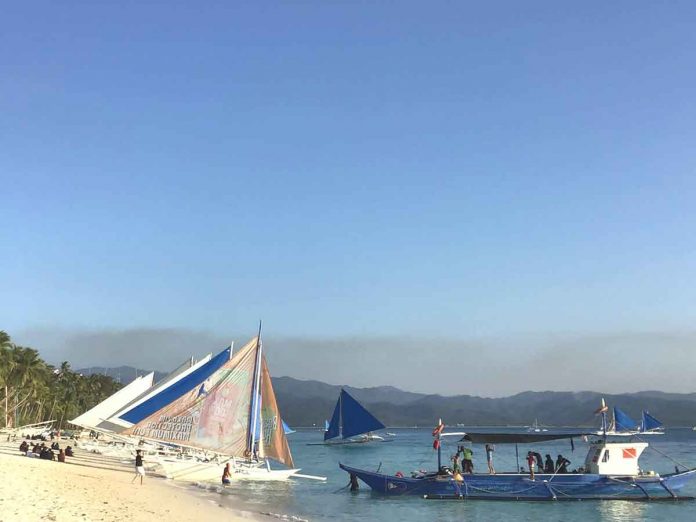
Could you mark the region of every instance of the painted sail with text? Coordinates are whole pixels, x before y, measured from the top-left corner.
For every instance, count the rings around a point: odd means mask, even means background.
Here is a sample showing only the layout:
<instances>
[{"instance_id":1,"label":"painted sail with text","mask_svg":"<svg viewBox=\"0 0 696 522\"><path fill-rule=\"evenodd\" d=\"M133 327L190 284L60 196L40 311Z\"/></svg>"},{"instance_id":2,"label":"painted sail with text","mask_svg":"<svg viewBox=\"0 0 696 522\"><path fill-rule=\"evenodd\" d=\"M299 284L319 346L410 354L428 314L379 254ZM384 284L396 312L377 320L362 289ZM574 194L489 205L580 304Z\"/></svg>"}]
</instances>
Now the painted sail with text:
<instances>
[{"instance_id":1,"label":"painted sail with text","mask_svg":"<svg viewBox=\"0 0 696 522\"><path fill-rule=\"evenodd\" d=\"M247 456L247 439L249 431L249 417L258 347L258 338L254 338L211 374L202 382L197 384L175 400L138 422L123 433L160 441L207 450L230 456Z\"/></svg>"}]
</instances>

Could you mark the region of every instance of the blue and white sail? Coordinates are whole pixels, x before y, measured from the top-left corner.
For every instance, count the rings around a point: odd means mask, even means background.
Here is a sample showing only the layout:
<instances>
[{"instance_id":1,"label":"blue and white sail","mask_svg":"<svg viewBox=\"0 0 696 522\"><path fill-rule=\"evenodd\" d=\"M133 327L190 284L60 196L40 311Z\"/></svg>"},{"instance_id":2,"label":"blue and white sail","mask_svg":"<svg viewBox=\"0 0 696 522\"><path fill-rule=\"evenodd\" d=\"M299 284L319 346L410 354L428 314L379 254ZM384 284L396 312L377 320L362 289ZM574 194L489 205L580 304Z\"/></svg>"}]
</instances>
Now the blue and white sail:
<instances>
[{"instance_id":1,"label":"blue and white sail","mask_svg":"<svg viewBox=\"0 0 696 522\"><path fill-rule=\"evenodd\" d=\"M128 427L133 426L181 397L192 389L201 386L212 375L231 359L231 347L230 346L200 366L196 365L192 372L183 374L183 378L173 381L171 385L160 389L157 393L117 416Z\"/></svg>"},{"instance_id":2,"label":"blue and white sail","mask_svg":"<svg viewBox=\"0 0 696 522\"><path fill-rule=\"evenodd\" d=\"M643 411L642 416L642 421L640 427L640 433L650 433L661 432L664 428L663 423L651 415L647 411Z\"/></svg>"},{"instance_id":3,"label":"blue and white sail","mask_svg":"<svg viewBox=\"0 0 696 522\"><path fill-rule=\"evenodd\" d=\"M339 437L345 439L377 430L386 428L383 424L351 396L345 390L341 390L338 401L337 401L329 426L324 435L324 441Z\"/></svg>"}]
</instances>

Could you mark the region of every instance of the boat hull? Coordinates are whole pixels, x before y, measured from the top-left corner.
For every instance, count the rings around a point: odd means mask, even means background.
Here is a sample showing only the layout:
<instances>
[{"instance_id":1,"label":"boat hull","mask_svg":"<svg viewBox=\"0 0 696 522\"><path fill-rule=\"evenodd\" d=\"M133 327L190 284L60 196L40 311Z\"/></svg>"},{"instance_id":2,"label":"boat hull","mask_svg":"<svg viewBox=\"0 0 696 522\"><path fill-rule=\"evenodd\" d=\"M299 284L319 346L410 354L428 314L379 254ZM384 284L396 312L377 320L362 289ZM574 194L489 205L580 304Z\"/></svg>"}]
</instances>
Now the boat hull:
<instances>
[{"instance_id":1,"label":"boat hull","mask_svg":"<svg viewBox=\"0 0 696 522\"><path fill-rule=\"evenodd\" d=\"M656 475L633 477L624 477L593 474L538 474L532 481L528 474L480 474L464 475L462 481L455 481L451 476L416 478L391 476L353 468L340 464L341 468L350 474L354 474L374 491L388 496L418 495L430 498L456 498L498 500L564 500L597 499L648 500L667 498L679 498L678 492L691 480L696 477L696 469L663 476Z\"/></svg>"},{"instance_id":2,"label":"boat hull","mask_svg":"<svg viewBox=\"0 0 696 522\"><path fill-rule=\"evenodd\" d=\"M178 459L159 459L158 463L161 467L166 477L173 480L181 480L199 482L221 482L221 478L226 462L219 463L203 462L194 460ZM268 468L263 462L250 464L237 462L229 460L232 482L240 480L251 481L285 481L300 471L299 469L280 469L276 470Z\"/></svg>"}]
</instances>

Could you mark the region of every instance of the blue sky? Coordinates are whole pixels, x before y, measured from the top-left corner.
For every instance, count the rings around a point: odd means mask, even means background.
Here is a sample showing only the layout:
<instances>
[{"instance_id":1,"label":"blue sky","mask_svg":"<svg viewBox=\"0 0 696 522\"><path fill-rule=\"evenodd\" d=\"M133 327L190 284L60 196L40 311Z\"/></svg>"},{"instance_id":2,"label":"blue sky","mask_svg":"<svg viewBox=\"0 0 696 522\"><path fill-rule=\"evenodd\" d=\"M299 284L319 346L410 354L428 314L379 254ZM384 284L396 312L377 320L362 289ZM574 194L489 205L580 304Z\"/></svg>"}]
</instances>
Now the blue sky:
<instances>
[{"instance_id":1,"label":"blue sky","mask_svg":"<svg viewBox=\"0 0 696 522\"><path fill-rule=\"evenodd\" d=\"M272 334L295 336L429 336L503 339L548 332L685 331L694 325L696 153L696 5L692 2L481 2L477 3L367 2L165 2L26 2L5 7L0 42L0 232L4 255L0 256L0 327L11 333L37 327L80 329L181 328L225 334L253 331L259 317Z\"/></svg>"}]
</instances>

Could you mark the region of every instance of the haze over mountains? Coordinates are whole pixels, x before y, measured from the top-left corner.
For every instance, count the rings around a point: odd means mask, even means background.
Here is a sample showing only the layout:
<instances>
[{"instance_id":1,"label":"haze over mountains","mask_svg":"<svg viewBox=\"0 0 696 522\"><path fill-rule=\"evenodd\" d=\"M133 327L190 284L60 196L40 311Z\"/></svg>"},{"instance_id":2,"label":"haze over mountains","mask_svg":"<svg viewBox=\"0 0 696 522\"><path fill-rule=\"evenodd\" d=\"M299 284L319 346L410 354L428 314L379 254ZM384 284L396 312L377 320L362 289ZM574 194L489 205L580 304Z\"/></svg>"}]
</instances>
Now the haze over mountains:
<instances>
[{"instance_id":1,"label":"haze over mountains","mask_svg":"<svg viewBox=\"0 0 696 522\"><path fill-rule=\"evenodd\" d=\"M620 394L606 394L592 391L570 392L524 392L503 398L487 398L468 395L446 396L408 392L391 386L360 388L342 386L388 426L431 426L441 417L448 426L460 423L467 425L530 425L536 420L542 425L565 426L591 426L599 424L594 412L603 396L611 407L616 405L638 421L642 410L647 410L669 426L690 426L696 424L696 393L680 394L654 391ZM280 409L285 421L293 427L323 426L324 420L330 418L341 387L313 380L300 380L289 377L274 377L273 381ZM147 371L126 366L115 368L87 368L78 371L85 374L105 373L126 382ZM156 381L166 374L156 371Z\"/></svg>"}]
</instances>

